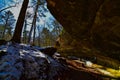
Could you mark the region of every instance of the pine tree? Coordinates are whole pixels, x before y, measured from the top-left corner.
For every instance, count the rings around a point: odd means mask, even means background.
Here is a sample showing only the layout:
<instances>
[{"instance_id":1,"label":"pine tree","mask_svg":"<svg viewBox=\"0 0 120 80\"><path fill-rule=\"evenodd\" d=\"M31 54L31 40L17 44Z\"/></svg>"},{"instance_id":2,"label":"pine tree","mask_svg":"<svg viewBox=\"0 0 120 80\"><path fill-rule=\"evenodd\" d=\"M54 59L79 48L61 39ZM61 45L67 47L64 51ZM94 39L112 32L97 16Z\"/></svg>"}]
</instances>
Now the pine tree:
<instances>
[{"instance_id":1,"label":"pine tree","mask_svg":"<svg viewBox=\"0 0 120 80\"><path fill-rule=\"evenodd\" d=\"M14 34L11 40L12 41L18 43L22 42L21 41L21 35L24 22L26 11L28 6L29 0L24 0L22 6L18 19L16 25Z\"/></svg>"}]
</instances>

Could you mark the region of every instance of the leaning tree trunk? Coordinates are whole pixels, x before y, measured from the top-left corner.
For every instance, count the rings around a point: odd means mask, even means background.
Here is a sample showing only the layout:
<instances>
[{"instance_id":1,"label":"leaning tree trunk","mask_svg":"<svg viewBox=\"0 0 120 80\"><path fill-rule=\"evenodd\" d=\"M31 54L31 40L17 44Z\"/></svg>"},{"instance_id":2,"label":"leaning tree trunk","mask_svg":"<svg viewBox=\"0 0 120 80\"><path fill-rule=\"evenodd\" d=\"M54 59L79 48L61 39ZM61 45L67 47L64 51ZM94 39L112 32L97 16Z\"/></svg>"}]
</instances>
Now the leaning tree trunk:
<instances>
[{"instance_id":1,"label":"leaning tree trunk","mask_svg":"<svg viewBox=\"0 0 120 80\"><path fill-rule=\"evenodd\" d=\"M22 6L18 19L16 24L15 31L13 37L11 41L19 43L21 42L21 35L24 22L26 12L29 1L30 0L24 0Z\"/></svg>"}]
</instances>

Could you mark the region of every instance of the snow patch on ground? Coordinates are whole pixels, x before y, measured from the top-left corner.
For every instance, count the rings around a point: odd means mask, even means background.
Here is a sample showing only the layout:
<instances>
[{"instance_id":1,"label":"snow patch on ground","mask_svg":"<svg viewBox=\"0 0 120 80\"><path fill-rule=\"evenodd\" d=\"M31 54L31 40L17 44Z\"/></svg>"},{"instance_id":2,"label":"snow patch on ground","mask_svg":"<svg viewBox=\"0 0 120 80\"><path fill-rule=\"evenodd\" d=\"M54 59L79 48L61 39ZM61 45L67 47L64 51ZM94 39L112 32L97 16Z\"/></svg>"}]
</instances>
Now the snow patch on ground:
<instances>
[{"instance_id":1,"label":"snow patch on ground","mask_svg":"<svg viewBox=\"0 0 120 80\"><path fill-rule=\"evenodd\" d=\"M24 80L30 79L43 80L54 80L54 77L60 75L60 71L61 73L63 68L64 70L64 66L57 62L58 61L51 57L50 57L47 55L42 53L36 48L29 45L23 44L21 44L13 43L10 42L5 45L1 45L0 48L0 80L21 80L19 79ZM1 55L2 52L6 53L4 54L6 55Z\"/></svg>"}]
</instances>

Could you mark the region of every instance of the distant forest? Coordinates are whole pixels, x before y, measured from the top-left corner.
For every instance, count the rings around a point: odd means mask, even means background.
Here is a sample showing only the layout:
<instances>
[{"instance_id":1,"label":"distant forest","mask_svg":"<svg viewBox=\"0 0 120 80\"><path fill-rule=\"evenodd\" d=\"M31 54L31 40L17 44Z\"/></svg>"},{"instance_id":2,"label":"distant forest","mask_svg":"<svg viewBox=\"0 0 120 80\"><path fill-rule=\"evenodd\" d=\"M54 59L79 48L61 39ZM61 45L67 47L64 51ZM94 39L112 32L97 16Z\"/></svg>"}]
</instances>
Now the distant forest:
<instances>
[{"instance_id":1,"label":"distant forest","mask_svg":"<svg viewBox=\"0 0 120 80\"><path fill-rule=\"evenodd\" d=\"M33 44L39 46L54 46L56 41L58 37L61 33L63 29L61 25L59 24L57 20L54 19L54 18L50 13L46 6L46 1L44 0L30 0L28 5L26 7L27 7L25 12L25 17L20 14L22 7L26 8L25 7L22 3L27 3L28 0L26 0L26 2L22 0L8 0L10 1L4 0L0 0L0 5L1 3L0 10L0 38L1 40L5 40L7 41L11 40L14 34L15 33L15 34L18 34L19 29L18 31L17 29L17 33L16 33L15 32L15 27L19 25L18 22L21 24L22 28L20 39L22 43ZM24 21L22 24L21 21L17 21L20 19L18 19L20 16L21 20L23 16L24 17ZM18 40L17 40L18 42L20 41ZM20 7L20 12L19 9ZM14 12L16 11L18 12Z\"/></svg>"}]
</instances>

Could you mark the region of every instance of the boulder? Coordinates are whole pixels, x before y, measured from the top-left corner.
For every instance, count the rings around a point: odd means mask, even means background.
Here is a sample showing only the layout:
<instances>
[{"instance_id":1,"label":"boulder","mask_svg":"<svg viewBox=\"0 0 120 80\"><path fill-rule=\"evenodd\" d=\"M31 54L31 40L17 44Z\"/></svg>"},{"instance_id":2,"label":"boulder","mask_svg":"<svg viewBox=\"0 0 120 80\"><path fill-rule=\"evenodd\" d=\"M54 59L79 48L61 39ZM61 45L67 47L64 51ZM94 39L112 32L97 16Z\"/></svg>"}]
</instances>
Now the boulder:
<instances>
[{"instance_id":1,"label":"boulder","mask_svg":"<svg viewBox=\"0 0 120 80\"><path fill-rule=\"evenodd\" d=\"M65 71L67 71L67 68L63 65L53 58L49 56L48 55L41 52L37 49L31 46L23 44L13 43L9 42L5 45L1 45L0 48L0 80L56 80L61 79Z\"/></svg>"}]
</instances>

